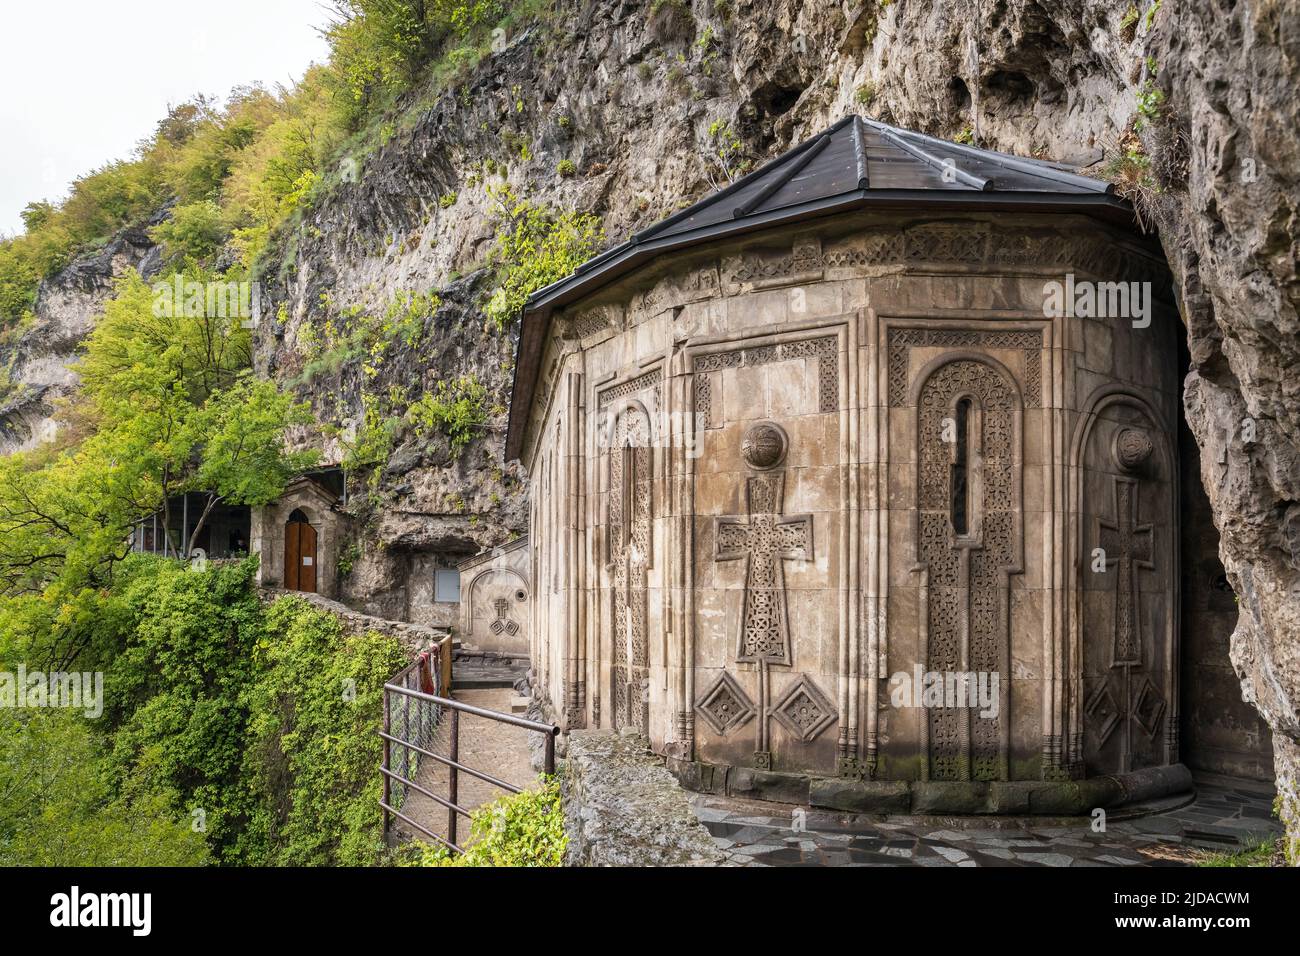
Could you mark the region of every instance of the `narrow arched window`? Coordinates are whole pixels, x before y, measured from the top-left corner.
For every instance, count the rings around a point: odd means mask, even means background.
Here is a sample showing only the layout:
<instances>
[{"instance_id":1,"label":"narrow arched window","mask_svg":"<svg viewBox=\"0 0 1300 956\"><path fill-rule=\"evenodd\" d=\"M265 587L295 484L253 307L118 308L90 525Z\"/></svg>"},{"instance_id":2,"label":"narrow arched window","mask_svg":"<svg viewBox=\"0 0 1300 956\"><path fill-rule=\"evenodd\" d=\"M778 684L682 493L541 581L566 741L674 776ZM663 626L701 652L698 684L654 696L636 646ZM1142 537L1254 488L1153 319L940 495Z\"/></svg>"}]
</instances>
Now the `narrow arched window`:
<instances>
[{"instance_id":1,"label":"narrow arched window","mask_svg":"<svg viewBox=\"0 0 1300 956\"><path fill-rule=\"evenodd\" d=\"M954 532L958 536L968 535L969 517L970 421L972 404L970 398L964 398L957 403L955 414L955 446L951 469L951 500L950 504L951 520Z\"/></svg>"}]
</instances>

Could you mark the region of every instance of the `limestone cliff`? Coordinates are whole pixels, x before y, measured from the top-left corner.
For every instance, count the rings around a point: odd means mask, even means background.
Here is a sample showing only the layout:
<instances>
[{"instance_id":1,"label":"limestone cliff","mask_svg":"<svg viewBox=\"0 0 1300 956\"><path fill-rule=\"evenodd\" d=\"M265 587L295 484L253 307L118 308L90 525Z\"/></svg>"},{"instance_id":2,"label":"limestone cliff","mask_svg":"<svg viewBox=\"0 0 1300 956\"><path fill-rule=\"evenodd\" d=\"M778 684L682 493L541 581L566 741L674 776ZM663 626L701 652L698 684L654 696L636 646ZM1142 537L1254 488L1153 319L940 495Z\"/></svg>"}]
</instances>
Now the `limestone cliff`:
<instances>
[{"instance_id":1,"label":"limestone cliff","mask_svg":"<svg viewBox=\"0 0 1300 956\"><path fill-rule=\"evenodd\" d=\"M115 280L133 267L147 278L157 272L161 253L146 231L151 222L123 230L98 249L82 254L64 269L41 284L32 310L33 322L20 327L9 342L0 344L0 454L10 454L30 447L51 436L56 426L53 419L58 401L76 389L77 375L70 368L82 343L90 333Z\"/></svg>"}]
</instances>

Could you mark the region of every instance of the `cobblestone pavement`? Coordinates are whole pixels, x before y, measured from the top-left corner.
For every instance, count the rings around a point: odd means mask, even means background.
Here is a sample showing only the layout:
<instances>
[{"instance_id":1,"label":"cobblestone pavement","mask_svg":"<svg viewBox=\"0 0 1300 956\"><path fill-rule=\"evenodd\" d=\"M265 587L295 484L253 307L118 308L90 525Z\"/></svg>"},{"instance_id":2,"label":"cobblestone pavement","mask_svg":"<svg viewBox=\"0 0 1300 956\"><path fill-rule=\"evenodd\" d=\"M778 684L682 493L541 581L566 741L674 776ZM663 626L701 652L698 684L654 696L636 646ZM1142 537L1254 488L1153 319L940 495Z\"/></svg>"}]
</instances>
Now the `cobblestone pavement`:
<instances>
[{"instance_id":1,"label":"cobblestone pavement","mask_svg":"<svg viewBox=\"0 0 1300 956\"><path fill-rule=\"evenodd\" d=\"M1110 814L1105 833L1093 832L1090 818L913 817L852 815L700 794L692 795L694 811L733 864L749 866L1190 866L1207 852L1233 851L1282 832L1271 811L1274 790L1268 783L1197 774L1195 800L1173 799L1149 806L1154 812L1131 816L1118 809Z\"/></svg>"},{"instance_id":2,"label":"cobblestone pavement","mask_svg":"<svg viewBox=\"0 0 1300 956\"><path fill-rule=\"evenodd\" d=\"M528 731L490 719L463 713L459 716L459 763L484 772L521 788L530 788L536 783L537 775L530 763ZM448 833L448 810L428 797L412 789L402 812L444 838ZM470 705L508 714L515 692L509 688L455 690L452 697ZM504 795L506 791L462 772L458 776L458 804L467 809L472 809ZM427 790L444 797L448 795L449 767L425 756L420 763L415 782ZM431 751L448 756L448 721L444 721ZM456 843L462 845L469 832L469 821L460 816ZM402 823L401 829L409 831L409 827Z\"/></svg>"}]
</instances>

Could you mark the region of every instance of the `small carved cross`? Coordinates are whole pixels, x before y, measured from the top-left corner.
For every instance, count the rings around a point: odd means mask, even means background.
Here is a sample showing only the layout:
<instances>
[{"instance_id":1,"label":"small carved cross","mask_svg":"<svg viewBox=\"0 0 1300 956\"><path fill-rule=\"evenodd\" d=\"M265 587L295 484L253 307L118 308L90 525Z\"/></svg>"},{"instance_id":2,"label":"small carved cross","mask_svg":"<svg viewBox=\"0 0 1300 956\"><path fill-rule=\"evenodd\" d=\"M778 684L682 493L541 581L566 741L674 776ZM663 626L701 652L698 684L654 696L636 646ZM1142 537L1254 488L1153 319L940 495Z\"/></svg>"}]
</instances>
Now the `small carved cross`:
<instances>
[{"instance_id":1,"label":"small carved cross","mask_svg":"<svg viewBox=\"0 0 1300 956\"><path fill-rule=\"evenodd\" d=\"M509 604L508 600L504 598L498 598L493 602L497 617L490 626L493 633L498 635L504 632L511 636L517 634L520 626L506 615Z\"/></svg>"},{"instance_id":2,"label":"small carved cross","mask_svg":"<svg viewBox=\"0 0 1300 956\"><path fill-rule=\"evenodd\" d=\"M790 660L782 560L811 560L813 553L812 520L810 515L782 516L783 475L773 474L750 477L747 482L748 520L721 517L716 522L715 561L746 560L746 574L744 606L738 661L789 664Z\"/></svg>"},{"instance_id":3,"label":"small carved cross","mask_svg":"<svg viewBox=\"0 0 1300 956\"><path fill-rule=\"evenodd\" d=\"M1153 533L1151 524L1138 524L1138 485L1133 481L1115 478L1114 491L1116 522L1111 523L1103 519L1099 520L1100 544L1105 553L1107 566L1116 565L1117 571L1114 624L1114 657L1112 665L1141 664L1141 642L1138 621L1137 570L1153 570Z\"/></svg>"}]
</instances>

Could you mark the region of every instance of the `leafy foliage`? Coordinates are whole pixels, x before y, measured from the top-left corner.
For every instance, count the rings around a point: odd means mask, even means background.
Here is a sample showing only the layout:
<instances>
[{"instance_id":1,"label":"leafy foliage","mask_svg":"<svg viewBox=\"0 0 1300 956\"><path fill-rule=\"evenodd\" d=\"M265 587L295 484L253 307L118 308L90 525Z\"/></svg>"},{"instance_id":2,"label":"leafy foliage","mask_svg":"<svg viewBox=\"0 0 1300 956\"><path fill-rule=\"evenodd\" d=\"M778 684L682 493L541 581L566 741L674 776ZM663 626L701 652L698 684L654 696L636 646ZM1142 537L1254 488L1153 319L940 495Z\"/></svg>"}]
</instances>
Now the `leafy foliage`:
<instances>
[{"instance_id":1,"label":"leafy foliage","mask_svg":"<svg viewBox=\"0 0 1300 956\"><path fill-rule=\"evenodd\" d=\"M102 601L96 594L113 585L114 569L128 556L128 536L134 523L160 509L165 541L169 541L171 496L194 489L208 493L208 506L193 527L196 538L206 515L218 501L259 505L277 496L291 475L314 461L313 456L289 452L283 443L287 428L307 422L306 411L266 382L255 382L245 373L249 360L248 332L238 319L182 303L159 309L159 294L132 271L119 281L79 365L84 393L69 409L69 437L26 453L0 458L0 596L22 600L14 634L0 633L0 642L28 642L42 625L58 637L46 646L54 662L70 660L96 640L89 622ZM223 283L221 278L192 265L182 275L200 288Z\"/></svg>"},{"instance_id":2,"label":"leafy foliage","mask_svg":"<svg viewBox=\"0 0 1300 956\"><path fill-rule=\"evenodd\" d=\"M449 867L562 867L567 840L563 825L563 808L558 778L541 776L539 788L502 797L473 811L471 817L471 835L463 854L453 855L437 844L414 843L405 848L404 865Z\"/></svg>"},{"instance_id":3,"label":"leafy foliage","mask_svg":"<svg viewBox=\"0 0 1300 956\"><path fill-rule=\"evenodd\" d=\"M259 643L254 659L260 676L251 690L250 749L246 771L259 800L258 829L266 828L267 862L277 865L368 865L382 856L382 819L378 808L382 743L377 733L382 713L383 682L408 662L396 639L375 634L345 638L336 619L297 599L286 597L271 607L265 620L268 633L277 637Z\"/></svg>"},{"instance_id":4,"label":"leafy foliage","mask_svg":"<svg viewBox=\"0 0 1300 956\"><path fill-rule=\"evenodd\" d=\"M169 218L151 230L151 237L163 247L165 255L196 263L209 258L220 248L228 235L222 220L222 212L217 203L209 198L175 208Z\"/></svg>"},{"instance_id":5,"label":"leafy foliage","mask_svg":"<svg viewBox=\"0 0 1300 956\"><path fill-rule=\"evenodd\" d=\"M111 788L100 743L84 718L66 711L0 709L0 866L180 866L204 864L209 856L201 835L171 813L166 793L120 795Z\"/></svg>"},{"instance_id":6,"label":"leafy foliage","mask_svg":"<svg viewBox=\"0 0 1300 956\"><path fill-rule=\"evenodd\" d=\"M487 389L471 376L464 376L451 381L439 380L434 393L426 393L408 410L408 419L414 423L417 435L423 436L436 427L448 437L453 452L460 451L474 436L476 431L486 423L488 414L484 404L487 397Z\"/></svg>"},{"instance_id":7,"label":"leafy foliage","mask_svg":"<svg viewBox=\"0 0 1300 956\"><path fill-rule=\"evenodd\" d=\"M335 617L293 597L265 607L254 590L255 558L198 571L151 556L134 554L122 564L113 589L81 611L102 639L78 664L105 669L104 739L73 715L0 711L0 862L168 864L212 861L241 865L369 865L383 858L379 796L381 685L407 661L397 640L379 635L346 636ZM32 645L0 644L0 666L26 659ZM0 606L0 625L8 626L23 609L10 602ZM43 619L28 613L26 625L38 632ZM132 830L142 839L131 847Z\"/></svg>"},{"instance_id":8,"label":"leafy foliage","mask_svg":"<svg viewBox=\"0 0 1300 956\"><path fill-rule=\"evenodd\" d=\"M497 270L497 286L484 311L499 329L504 329L516 319L529 296L534 292L569 275L598 250L605 237L598 217L573 211L557 212L541 207L518 197L506 184L490 190L503 215L503 224L491 254Z\"/></svg>"}]
</instances>

